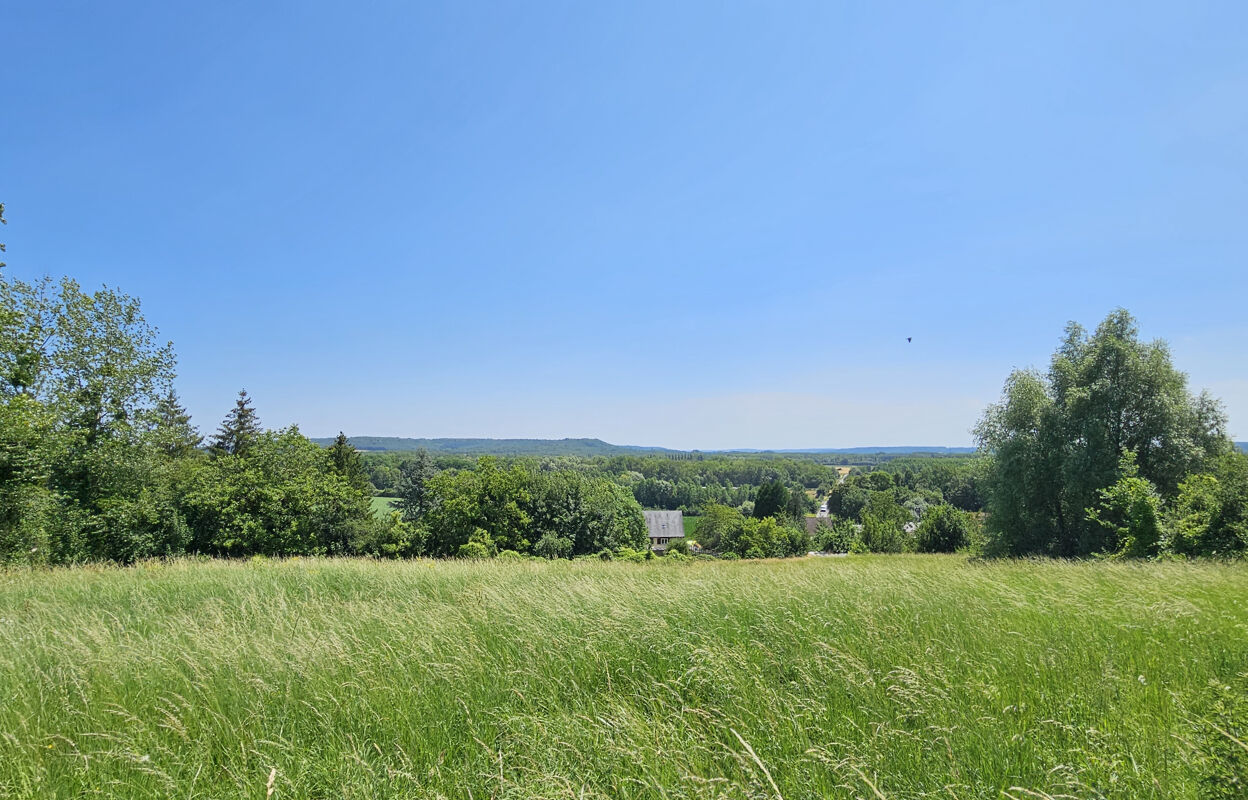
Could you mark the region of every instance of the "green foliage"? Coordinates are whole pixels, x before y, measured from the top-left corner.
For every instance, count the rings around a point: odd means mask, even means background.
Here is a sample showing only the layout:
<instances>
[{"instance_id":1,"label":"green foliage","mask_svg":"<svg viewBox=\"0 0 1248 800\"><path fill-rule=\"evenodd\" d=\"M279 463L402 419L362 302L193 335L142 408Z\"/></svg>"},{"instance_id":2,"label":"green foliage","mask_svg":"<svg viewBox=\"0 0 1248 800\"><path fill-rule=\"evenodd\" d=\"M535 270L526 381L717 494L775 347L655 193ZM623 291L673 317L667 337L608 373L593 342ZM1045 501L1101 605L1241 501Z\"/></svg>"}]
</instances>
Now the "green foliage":
<instances>
[{"instance_id":1,"label":"green foliage","mask_svg":"<svg viewBox=\"0 0 1248 800\"><path fill-rule=\"evenodd\" d=\"M176 459L193 457L202 443L203 438L192 423L190 415L181 404L174 390L171 386L165 395L158 400L155 410L152 438L154 444L167 458Z\"/></svg>"},{"instance_id":2,"label":"green foliage","mask_svg":"<svg viewBox=\"0 0 1248 800\"><path fill-rule=\"evenodd\" d=\"M1101 493L1122 479L1121 459L1128 452L1135 453L1138 477L1156 487L1162 498L1173 497L1188 474L1205 470L1216 458L1230 450L1220 406L1206 394L1194 397L1187 392L1185 376L1173 367L1164 342L1141 343L1133 318L1121 309L1108 316L1091 336L1071 322L1064 342L1054 356L1047 375L1017 371L1008 380L1002 401L989 408L975 431L981 448L993 456L984 482L987 495L989 552L1000 554L1042 554L1078 556L1117 551L1120 526L1094 518L1085 511L1102 501ZM1154 548L1142 540L1133 546L1142 553Z\"/></svg>"},{"instance_id":3,"label":"green foliage","mask_svg":"<svg viewBox=\"0 0 1248 800\"><path fill-rule=\"evenodd\" d=\"M44 404L25 394L0 396L0 562L44 563L53 558L47 533L48 519L53 510L53 496L47 487L48 463L55 448L54 435L54 418Z\"/></svg>"},{"instance_id":4,"label":"green foliage","mask_svg":"<svg viewBox=\"0 0 1248 800\"><path fill-rule=\"evenodd\" d=\"M863 542L857 526L852 520L835 518L828 518L819 525L814 538L814 545L817 550L828 553L857 553L866 552L866 547Z\"/></svg>"},{"instance_id":5,"label":"green foliage","mask_svg":"<svg viewBox=\"0 0 1248 800\"><path fill-rule=\"evenodd\" d=\"M1180 484L1177 496L1167 513L1169 530L1168 549L1183 555L1225 557L1248 553L1248 457L1242 453L1228 453L1216 461L1211 472L1190 475Z\"/></svg>"},{"instance_id":6,"label":"green foliage","mask_svg":"<svg viewBox=\"0 0 1248 800\"><path fill-rule=\"evenodd\" d=\"M193 534L192 548L199 552L234 556L257 553L262 555L337 554L352 552L352 541L368 541L375 524L368 497L349 483L332 465L329 454L293 428L258 434L240 453L220 455L204 462L189 477L181 500Z\"/></svg>"},{"instance_id":7,"label":"green foliage","mask_svg":"<svg viewBox=\"0 0 1248 800\"><path fill-rule=\"evenodd\" d=\"M743 518L738 515L738 519L720 534L716 551L723 553L732 553L745 558L782 558L803 555L810 551L812 544L810 537L805 528L782 522L773 517L759 518Z\"/></svg>"},{"instance_id":8,"label":"green foliage","mask_svg":"<svg viewBox=\"0 0 1248 800\"><path fill-rule=\"evenodd\" d=\"M344 434L340 432L334 442L328 449L332 468L348 482L353 487L362 494L372 494L372 488L358 452L354 448Z\"/></svg>"},{"instance_id":9,"label":"green foliage","mask_svg":"<svg viewBox=\"0 0 1248 800\"><path fill-rule=\"evenodd\" d=\"M396 488L396 495L399 499L398 506L403 517L409 523L417 524L433 505L433 496L431 490L431 482L438 473L428 452L422 449L417 452L414 458L402 462L399 467L399 475Z\"/></svg>"},{"instance_id":10,"label":"green foliage","mask_svg":"<svg viewBox=\"0 0 1248 800\"><path fill-rule=\"evenodd\" d=\"M570 558L573 553L573 540L552 532L543 534L533 547L535 554L547 559Z\"/></svg>"},{"instance_id":11,"label":"green foliage","mask_svg":"<svg viewBox=\"0 0 1248 800\"><path fill-rule=\"evenodd\" d=\"M628 563L643 563L651 558L651 553L648 548L641 550L625 547L614 553L613 560Z\"/></svg>"},{"instance_id":12,"label":"green foliage","mask_svg":"<svg viewBox=\"0 0 1248 800\"><path fill-rule=\"evenodd\" d=\"M624 548L643 549L649 545L641 509L628 491L610 482L567 471L535 472L522 463L502 468L494 458L483 457L475 470L442 473L427 484L429 510L422 521L430 533L427 545L429 555L452 555L479 528L489 530L500 548L547 556L570 557ZM537 543L548 537L544 552L537 551Z\"/></svg>"},{"instance_id":13,"label":"green foliage","mask_svg":"<svg viewBox=\"0 0 1248 800\"><path fill-rule=\"evenodd\" d=\"M918 552L937 553L953 553L970 547L975 538L976 523L972 515L950 505L945 504L931 507L925 514L916 531L915 548Z\"/></svg>"},{"instance_id":14,"label":"green foliage","mask_svg":"<svg viewBox=\"0 0 1248 800\"><path fill-rule=\"evenodd\" d=\"M357 526L355 535L349 543L350 551L356 554L384 558L401 558L414 556L421 552L424 538L424 531L414 527L403 520L397 511L391 511L374 524Z\"/></svg>"},{"instance_id":15,"label":"green foliage","mask_svg":"<svg viewBox=\"0 0 1248 800\"><path fill-rule=\"evenodd\" d=\"M489 551L481 542L470 541L459 546L457 554L457 557L463 559L487 559L491 557Z\"/></svg>"},{"instance_id":16,"label":"green foliage","mask_svg":"<svg viewBox=\"0 0 1248 800\"><path fill-rule=\"evenodd\" d=\"M862 543L869 552L886 553L898 553L908 549L905 525L913 521L913 515L907 510L896 502L894 493L890 491L872 491L862 512Z\"/></svg>"},{"instance_id":17,"label":"green foliage","mask_svg":"<svg viewBox=\"0 0 1248 800\"><path fill-rule=\"evenodd\" d=\"M1178 737L1185 745L1198 775L1200 797L1212 800L1240 800L1248 795L1248 673L1240 673L1225 683L1219 680L1211 680L1205 696L1201 698L1189 723L1190 735Z\"/></svg>"},{"instance_id":18,"label":"green foliage","mask_svg":"<svg viewBox=\"0 0 1248 800\"><path fill-rule=\"evenodd\" d=\"M209 448L213 453L221 455L243 455L260 436L262 430L256 413L246 390L240 390L234 407L226 416L210 443Z\"/></svg>"},{"instance_id":19,"label":"green foliage","mask_svg":"<svg viewBox=\"0 0 1248 800\"><path fill-rule=\"evenodd\" d=\"M172 350L143 319L137 301L107 289L87 294L73 281L28 283L0 279L0 499L0 560L65 563L91 559L124 560L179 551L186 538L186 525L174 505L169 483L180 471L172 466L168 433L170 386L173 370Z\"/></svg>"},{"instance_id":20,"label":"green foliage","mask_svg":"<svg viewBox=\"0 0 1248 800\"><path fill-rule=\"evenodd\" d=\"M789 491L780 481L770 481L760 486L754 501L753 516L758 519L775 517L783 514L789 499Z\"/></svg>"},{"instance_id":21,"label":"green foliage","mask_svg":"<svg viewBox=\"0 0 1248 800\"><path fill-rule=\"evenodd\" d=\"M666 550L666 555L677 554L687 556L691 553L688 543L685 538L674 538L669 541Z\"/></svg>"},{"instance_id":22,"label":"green foliage","mask_svg":"<svg viewBox=\"0 0 1248 800\"><path fill-rule=\"evenodd\" d=\"M1162 501L1154 486L1147 480L1138 476L1134 453L1129 451L1122 457L1120 471L1122 477L1111 486L1099 492L1100 504L1086 510L1088 519L1104 527L1111 535L1106 544L1107 552L1122 557L1151 557L1157 555L1163 535L1161 520L1162 512Z\"/></svg>"}]
</instances>

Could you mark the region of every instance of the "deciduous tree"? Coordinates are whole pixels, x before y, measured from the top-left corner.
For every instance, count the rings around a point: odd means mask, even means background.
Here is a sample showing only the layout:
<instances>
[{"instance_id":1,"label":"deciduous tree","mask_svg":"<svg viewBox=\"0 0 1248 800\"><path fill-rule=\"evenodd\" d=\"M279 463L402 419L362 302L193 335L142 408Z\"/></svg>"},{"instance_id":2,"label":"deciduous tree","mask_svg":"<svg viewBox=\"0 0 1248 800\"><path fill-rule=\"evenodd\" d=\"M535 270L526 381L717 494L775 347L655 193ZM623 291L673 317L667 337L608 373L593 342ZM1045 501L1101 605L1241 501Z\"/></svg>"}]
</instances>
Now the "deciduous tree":
<instances>
[{"instance_id":1,"label":"deciduous tree","mask_svg":"<svg viewBox=\"0 0 1248 800\"><path fill-rule=\"evenodd\" d=\"M1172 497L1187 474L1201 471L1230 448L1221 406L1205 393L1194 397L1187 390L1186 377L1173 366L1165 342L1140 342L1134 318L1120 309L1109 315L1092 335L1072 322L1046 376L1032 371L1015 372L1007 382L1002 400L989 408L975 430L980 447L993 458L986 476L989 546L992 552L1011 554L1041 553L1076 557L1116 549L1115 533L1086 514L1101 500L1100 493L1122 478L1122 458L1128 451L1135 454L1139 477L1156 486L1162 498Z\"/></svg>"}]
</instances>

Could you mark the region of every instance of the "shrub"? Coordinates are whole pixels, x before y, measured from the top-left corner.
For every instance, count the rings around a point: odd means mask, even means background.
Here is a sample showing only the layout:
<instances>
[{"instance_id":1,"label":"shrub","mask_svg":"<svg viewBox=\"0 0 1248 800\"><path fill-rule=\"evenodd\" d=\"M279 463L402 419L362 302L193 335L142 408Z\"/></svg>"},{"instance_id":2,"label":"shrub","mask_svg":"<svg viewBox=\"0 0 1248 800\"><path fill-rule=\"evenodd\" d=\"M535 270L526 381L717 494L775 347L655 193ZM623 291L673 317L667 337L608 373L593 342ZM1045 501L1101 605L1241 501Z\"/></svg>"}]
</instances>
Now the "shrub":
<instances>
[{"instance_id":1,"label":"shrub","mask_svg":"<svg viewBox=\"0 0 1248 800\"><path fill-rule=\"evenodd\" d=\"M614 554L614 560L630 563L642 563L646 561L649 554L648 552L629 548L622 548Z\"/></svg>"},{"instance_id":2,"label":"shrub","mask_svg":"<svg viewBox=\"0 0 1248 800\"><path fill-rule=\"evenodd\" d=\"M940 553L951 553L968 547L972 541L974 525L973 519L970 514L959 510L950 505L940 505L930 508L924 516L916 532L916 548L919 552Z\"/></svg>"},{"instance_id":3,"label":"shrub","mask_svg":"<svg viewBox=\"0 0 1248 800\"><path fill-rule=\"evenodd\" d=\"M867 549L872 552L897 553L906 549L904 525L912 520L912 514L901 506L897 504L891 491L872 492L862 512L862 540Z\"/></svg>"},{"instance_id":4,"label":"shrub","mask_svg":"<svg viewBox=\"0 0 1248 800\"><path fill-rule=\"evenodd\" d=\"M815 545L821 552L838 553L853 553L865 551L858 528L850 519L834 519L831 523L820 526Z\"/></svg>"},{"instance_id":5,"label":"shrub","mask_svg":"<svg viewBox=\"0 0 1248 800\"><path fill-rule=\"evenodd\" d=\"M1165 542L1166 547L1176 553L1186 555L1227 556L1241 555L1248 550L1248 455L1230 454L1218 460L1212 472L1189 475L1179 486L1178 493L1167 516L1169 530Z\"/></svg>"},{"instance_id":6,"label":"shrub","mask_svg":"<svg viewBox=\"0 0 1248 800\"><path fill-rule=\"evenodd\" d=\"M1099 491L1099 505L1086 510L1087 519L1098 524L1110 534L1106 541L1106 550L1123 557L1155 557L1162 540L1161 515L1162 500L1152 483L1138 475L1134 453L1128 451L1121 460L1122 477L1110 487Z\"/></svg>"},{"instance_id":7,"label":"shrub","mask_svg":"<svg viewBox=\"0 0 1248 800\"><path fill-rule=\"evenodd\" d=\"M358 554L386 558L399 558L415 556L419 551L419 545L423 538L423 532L403 521L398 511L391 511L385 519L363 527L351 540L351 550Z\"/></svg>"},{"instance_id":8,"label":"shrub","mask_svg":"<svg viewBox=\"0 0 1248 800\"><path fill-rule=\"evenodd\" d=\"M570 558L572 554L573 544L570 539L551 533L545 533L534 546L534 554L547 559Z\"/></svg>"},{"instance_id":9,"label":"shrub","mask_svg":"<svg viewBox=\"0 0 1248 800\"><path fill-rule=\"evenodd\" d=\"M475 541L471 541L461 545L458 549L457 556L462 559L482 560L490 558L490 554L485 545L480 542Z\"/></svg>"},{"instance_id":10,"label":"shrub","mask_svg":"<svg viewBox=\"0 0 1248 800\"><path fill-rule=\"evenodd\" d=\"M677 538L669 541L666 552L669 555L681 555L688 556L690 551L687 541L683 538Z\"/></svg>"}]
</instances>

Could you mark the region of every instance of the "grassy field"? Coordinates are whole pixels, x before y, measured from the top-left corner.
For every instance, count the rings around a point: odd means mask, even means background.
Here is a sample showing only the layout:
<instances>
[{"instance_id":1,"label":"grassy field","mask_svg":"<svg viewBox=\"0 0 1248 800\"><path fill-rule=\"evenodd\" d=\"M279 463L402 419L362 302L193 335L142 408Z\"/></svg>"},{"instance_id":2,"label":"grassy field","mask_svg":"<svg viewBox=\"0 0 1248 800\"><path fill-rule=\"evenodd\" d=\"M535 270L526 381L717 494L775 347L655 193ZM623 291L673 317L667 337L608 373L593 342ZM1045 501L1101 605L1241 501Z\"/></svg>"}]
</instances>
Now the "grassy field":
<instances>
[{"instance_id":1,"label":"grassy field","mask_svg":"<svg viewBox=\"0 0 1248 800\"><path fill-rule=\"evenodd\" d=\"M380 516L384 519L390 512L397 509L398 498L375 496L371 498L371 505L373 513Z\"/></svg>"},{"instance_id":2,"label":"grassy field","mask_svg":"<svg viewBox=\"0 0 1248 800\"><path fill-rule=\"evenodd\" d=\"M136 567L0 573L0 797L355 798L943 798L1186 798L1245 795L1230 782L1236 770L1247 770L1248 566L1210 564L971 563L957 557L897 556L758 562L543 563L389 562L310 560L149 564Z\"/></svg>"}]
</instances>

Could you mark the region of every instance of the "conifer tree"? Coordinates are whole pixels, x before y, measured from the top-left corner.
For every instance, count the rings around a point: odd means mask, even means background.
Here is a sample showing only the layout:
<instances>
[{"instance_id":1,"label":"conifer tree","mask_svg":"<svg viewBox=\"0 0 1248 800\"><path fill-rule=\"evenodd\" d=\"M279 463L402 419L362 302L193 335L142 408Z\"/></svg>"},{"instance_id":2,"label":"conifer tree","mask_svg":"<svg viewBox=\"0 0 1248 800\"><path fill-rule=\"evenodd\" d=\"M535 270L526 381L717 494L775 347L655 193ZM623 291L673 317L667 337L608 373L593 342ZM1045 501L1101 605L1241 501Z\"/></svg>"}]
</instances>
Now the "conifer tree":
<instances>
[{"instance_id":1,"label":"conifer tree","mask_svg":"<svg viewBox=\"0 0 1248 800\"><path fill-rule=\"evenodd\" d=\"M400 466L400 475L398 489L399 500L398 507L405 522L416 523L429 509L431 502L431 494L428 484L437 473L429 453L421 447L413 460L403 462Z\"/></svg>"},{"instance_id":2,"label":"conifer tree","mask_svg":"<svg viewBox=\"0 0 1248 800\"><path fill-rule=\"evenodd\" d=\"M783 513L789 498L789 493L786 487L778 480L764 483L757 492L753 514L755 518L775 517Z\"/></svg>"},{"instance_id":3,"label":"conifer tree","mask_svg":"<svg viewBox=\"0 0 1248 800\"><path fill-rule=\"evenodd\" d=\"M245 453L261 432L259 421L246 390L240 390L236 404L222 422L210 445L210 449L217 455L240 455Z\"/></svg>"},{"instance_id":4,"label":"conifer tree","mask_svg":"<svg viewBox=\"0 0 1248 800\"><path fill-rule=\"evenodd\" d=\"M158 400L155 410L155 437L158 448L171 458L184 458L194 452L202 443L203 437L191 422L191 416L181 404L174 390L170 388L165 396Z\"/></svg>"},{"instance_id":5,"label":"conifer tree","mask_svg":"<svg viewBox=\"0 0 1248 800\"><path fill-rule=\"evenodd\" d=\"M358 452L341 430L329 450L330 459L335 471L344 477L351 486L362 493L372 494L372 488L365 468Z\"/></svg>"}]
</instances>

